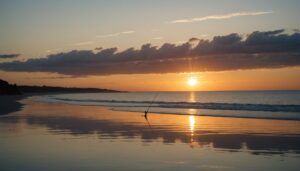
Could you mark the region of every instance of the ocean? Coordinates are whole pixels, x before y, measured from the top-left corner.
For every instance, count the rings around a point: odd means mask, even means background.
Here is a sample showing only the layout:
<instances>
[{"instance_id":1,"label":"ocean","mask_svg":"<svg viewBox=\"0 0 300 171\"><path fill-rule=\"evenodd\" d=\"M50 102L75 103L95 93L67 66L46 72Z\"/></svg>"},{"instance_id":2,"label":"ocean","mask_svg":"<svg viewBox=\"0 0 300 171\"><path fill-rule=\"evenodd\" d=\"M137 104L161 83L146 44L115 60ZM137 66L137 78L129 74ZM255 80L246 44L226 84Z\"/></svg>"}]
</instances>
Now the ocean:
<instances>
[{"instance_id":1,"label":"ocean","mask_svg":"<svg viewBox=\"0 0 300 171\"><path fill-rule=\"evenodd\" d=\"M91 93L69 94L47 95L38 97L37 100L48 102L92 106L109 106L113 110L122 111L143 112L149 108L149 113L171 114L184 115L213 116L248 118L275 119L294 120L300 120L300 91L208 91L204 92L146 92L102 93Z\"/></svg>"}]
</instances>

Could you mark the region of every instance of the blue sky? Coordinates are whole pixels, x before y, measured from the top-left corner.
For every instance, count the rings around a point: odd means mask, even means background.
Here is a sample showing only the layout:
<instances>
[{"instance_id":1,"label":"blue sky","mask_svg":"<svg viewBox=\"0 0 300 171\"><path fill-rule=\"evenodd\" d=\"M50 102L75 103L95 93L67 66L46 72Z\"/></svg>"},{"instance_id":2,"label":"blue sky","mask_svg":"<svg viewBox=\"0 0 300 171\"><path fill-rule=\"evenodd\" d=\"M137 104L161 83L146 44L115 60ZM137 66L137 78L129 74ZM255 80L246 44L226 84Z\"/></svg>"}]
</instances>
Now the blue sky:
<instances>
[{"instance_id":1,"label":"blue sky","mask_svg":"<svg viewBox=\"0 0 300 171\"><path fill-rule=\"evenodd\" d=\"M300 17L299 9L300 5L300 1L292 0L281 1L275 0L243 0L239 1L233 0L208 0L204 1L200 0L166 0L162 1L156 0L149 1L143 0L111 0L107 1L93 0L53 0L49 1L43 0L0 0L0 22L1 26L0 35L1 39L0 46L0 53L17 53L21 54L20 59L42 57L50 53L54 53L68 51L75 49L93 49L96 47L117 47L121 50L131 47L139 48L142 44L149 43L156 45L160 45L165 42L178 43L185 41L192 37L196 37L210 39L214 36L235 33L245 34L257 30L263 31L279 29L283 28L288 30L299 29ZM208 20L199 22L171 24L171 20L186 19L217 15L223 15L241 12L261 12L268 11L273 13L254 16L242 16L219 20Z\"/></svg>"}]
</instances>

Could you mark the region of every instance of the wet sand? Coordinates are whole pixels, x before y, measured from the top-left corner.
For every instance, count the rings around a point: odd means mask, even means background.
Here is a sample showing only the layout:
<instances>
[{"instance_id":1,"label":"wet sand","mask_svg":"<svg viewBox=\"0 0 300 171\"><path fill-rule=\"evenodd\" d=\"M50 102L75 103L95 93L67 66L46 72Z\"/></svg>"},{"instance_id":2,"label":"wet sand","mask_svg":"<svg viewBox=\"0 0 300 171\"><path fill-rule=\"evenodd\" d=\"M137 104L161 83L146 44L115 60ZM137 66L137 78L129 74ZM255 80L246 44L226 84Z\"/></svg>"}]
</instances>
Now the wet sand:
<instances>
[{"instance_id":1,"label":"wet sand","mask_svg":"<svg viewBox=\"0 0 300 171\"><path fill-rule=\"evenodd\" d=\"M25 95L3 95L1 96L0 97L0 115L4 115L21 110L21 109L23 105L19 101L29 96Z\"/></svg>"},{"instance_id":2,"label":"wet sand","mask_svg":"<svg viewBox=\"0 0 300 171\"><path fill-rule=\"evenodd\" d=\"M149 113L148 117L144 118L143 113L114 111L106 107L86 106L39 102L35 101L35 97L30 97L21 101L26 105L18 112L0 118L0 160L0 164L7 170L16 170L20 169L35 170L43 169L47 164L47 170L75 170L79 168L86 170L209 170L259 170L297 170L300 151L300 121L256 119L233 118L160 114ZM25 160L29 154L33 159Z\"/></svg>"},{"instance_id":3,"label":"wet sand","mask_svg":"<svg viewBox=\"0 0 300 171\"><path fill-rule=\"evenodd\" d=\"M90 134L96 132L100 135L104 134L109 137L119 136L128 138L140 136L142 140L148 141L149 140L161 139L165 142L170 143L176 143L177 140L187 143L211 143L218 140L215 144L223 143L222 139L230 139L231 145L227 144L225 146L242 148L242 144L246 141L250 143L271 143L278 145L278 151L285 151L284 146L288 147L292 147L296 150L300 150L300 121L263 119L236 118L183 115L161 114L149 113L147 118L144 117L144 113L136 112L114 111L108 107L90 106L84 106L64 104L39 102L35 100L35 97L30 97L22 101L26 106L20 111L16 113L19 116L14 119L25 119L28 124L35 125L44 126L51 130L63 131L72 134ZM285 138L288 142L283 142Z\"/></svg>"}]
</instances>

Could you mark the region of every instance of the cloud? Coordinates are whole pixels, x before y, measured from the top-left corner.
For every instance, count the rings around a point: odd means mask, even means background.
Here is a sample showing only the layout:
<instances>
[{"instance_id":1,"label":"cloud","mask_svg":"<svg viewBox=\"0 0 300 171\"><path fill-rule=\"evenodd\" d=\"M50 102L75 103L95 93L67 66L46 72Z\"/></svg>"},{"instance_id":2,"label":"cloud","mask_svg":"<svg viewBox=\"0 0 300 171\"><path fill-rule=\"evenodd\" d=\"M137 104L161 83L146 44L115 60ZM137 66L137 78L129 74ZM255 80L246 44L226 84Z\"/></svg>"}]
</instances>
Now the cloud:
<instances>
[{"instance_id":1,"label":"cloud","mask_svg":"<svg viewBox=\"0 0 300 171\"><path fill-rule=\"evenodd\" d=\"M201 40L199 38L193 37L189 39L189 42L195 42Z\"/></svg>"},{"instance_id":2,"label":"cloud","mask_svg":"<svg viewBox=\"0 0 300 171\"><path fill-rule=\"evenodd\" d=\"M176 45L180 44L184 44L188 42L185 41L179 41L175 42Z\"/></svg>"},{"instance_id":3,"label":"cloud","mask_svg":"<svg viewBox=\"0 0 300 171\"><path fill-rule=\"evenodd\" d=\"M63 50L60 48L56 48L54 49L50 49L46 50L46 53L54 53L52 52Z\"/></svg>"},{"instance_id":4,"label":"cloud","mask_svg":"<svg viewBox=\"0 0 300 171\"><path fill-rule=\"evenodd\" d=\"M170 43L166 43L159 47L153 46L150 44L143 44L140 49L130 48L126 50L118 52L116 48L106 48L96 53L92 50L75 50L68 52L49 55L45 58L40 58L30 59L26 61L17 61L0 63L0 69L6 71L33 72L47 72L68 75L73 77L95 75L130 74L167 73L192 72L215 71L241 70L246 69L275 68L293 67L300 66L300 33L287 34L282 30L275 30L273 31L256 31L243 37L235 33L223 36L216 36L211 40L199 39L195 45L188 42L178 45Z\"/></svg>"},{"instance_id":5,"label":"cloud","mask_svg":"<svg viewBox=\"0 0 300 171\"><path fill-rule=\"evenodd\" d=\"M182 19L174 20L170 22L172 23L188 23L204 21L209 20L218 20L227 19L235 17L244 16L254 16L267 14L274 13L271 11L260 11L256 12L242 12L232 13L221 15L213 15L201 17L196 18Z\"/></svg>"},{"instance_id":6,"label":"cloud","mask_svg":"<svg viewBox=\"0 0 300 171\"><path fill-rule=\"evenodd\" d=\"M97 47L93 50L95 50L99 51L103 49L102 47Z\"/></svg>"},{"instance_id":7,"label":"cloud","mask_svg":"<svg viewBox=\"0 0 300 171\"><path fill-rule=\"evenodd\" d=\"M292 29L293 32L299 33L300 31L300 29Z\"/></svg>"},{"instance_id":8,"label":"cloud","mask_svg":"<svg viewBox=\"0 0 300 171\"><path fill-rule=\"evenodd\" d=\"M104 38L115 37L126 34L131 34L136 32L132 30L128 30L130 31L125 31L121 32L108 34L95 36L98 38Z\"/></svg>"},{"instance_id":9,"label":"cloud","mask_svg":"<svg viewBox=\"0 0 300 171\"><path fill-rule=\"evenodd\" d=\"M21 55L19 54L0 54L0 59L3 58L1 59L15 58Z\"/></svg>"},{"instance_id":10,"label":"cloud","mask_svg":"<svg viewBox=\"0 0 300 171\"><path fill-rule=\"evenodd\" d=\"M188 42L192 43L200 41L202 39L195 37L191 37L193 38L190 38ZM201 35L198 36L200 37L204 37L202 38L207 37L210 35L205 34L201 34Z\"/></svg>"},{"instance_id":11,"label":"cloud","mask_svg":"<svg viewBox=\"0 0 300 171\"><path fill-rule=\"evenodd\" d=\"M135 32L136 31L134 31L130 30L132 31L126 31L120 33L122 34L131 34Z\"/></svg>"},{"instance_id":12,"label":"cloud","mask_svg":"<svg viewBox=\"0 0 300 171\"><path fill-rule=\"evenodd\" d=\"M73 45L77 46L81 46L90 45L95 43L95 41L86 41L84 42L80 42Z\"/></svg>"},{"instance_id":13,"label":"cloud","mask_svg":"<svg viewBox=\"0 0 300 171\"><path fill-rule=\"evenodd\" d=\"M72 76L51 76L47 77L26 77L26 79L60 79L73 78Z\"/></svg>"},{"instance_id":14,"label":"cloud","mask_svg":"<svg viewBox=\"0 0 300 171\"><path fill-rule=\"evenodd\" d=\"M162 37L154 37L151 39L156 40L162 40L164 38Z\"/></svg>"}]
</instances>

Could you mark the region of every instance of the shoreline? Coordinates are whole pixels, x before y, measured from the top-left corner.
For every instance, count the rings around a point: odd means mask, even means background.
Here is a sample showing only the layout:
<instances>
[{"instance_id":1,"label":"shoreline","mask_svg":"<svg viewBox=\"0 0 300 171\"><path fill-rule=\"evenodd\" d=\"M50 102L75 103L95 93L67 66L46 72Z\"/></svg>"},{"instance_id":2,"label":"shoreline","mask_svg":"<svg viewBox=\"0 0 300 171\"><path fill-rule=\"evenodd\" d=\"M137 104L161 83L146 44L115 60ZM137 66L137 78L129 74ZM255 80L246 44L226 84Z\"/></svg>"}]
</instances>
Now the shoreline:
<instances>
[{"instance_id":1,"label":"shoreline","mask_svg":"<svg viewBox=\"0 0 300 171\"><path fill-rule=\"evenodd\" d=\"M17 112L21 110L26 104L21 103L21 101L27 98L32 96L36 96L52 94L61 94L59 93L25 93L27 94L15 95L0 95L0 102L1 100L0 107L0 116L3 116L8 115L11 113ZM64 92L63 94L65 94Z\"/></svg>"},{"instance_id":2,"label":"shoreline","mask_svg":"<svg viewBox=\"0 0 300 171\"><path fill-rule=\"evenodd\" d=\"M194 138L199 135L215 133L220 134L255 134L257 135L276 136L282 135L287 136L299 136L300 122L293 120L254 119L254 118L221 117L201 116L173 115L169 115L154 113L145 118L142 112L116 111L106 106L87 106L59 103L49 103L41 101L35 101L32 96L21 101L25 105L24 109L17 113L17 116L7 114L8 120L11 115L13 120L18 121L23 120L30 125L38 125L63 132L68 131L72 134L90 134L95 131L101 133L105 132L114 136L117 131L129 131L126 133L135 133L139 135L138 131L145 129L142 134L146 136L150 132L154 131L158 133L164 133L169 134L170 132L179 131L180 135L173 135L180 138L184 141L186 136L190 136ZM286 125L279 129L274 125ZM180 136L183 130L188 134ZM155 131L157 128L159 131Z\"/></svg>"},{"instance_id":3,"label":"shoreline","mask_svg":"<svg viewBox=\"0 0 300 171\"><path fill-rule=\"evenodd\" d=\"M0 96L0 102L1 100L0 107L0 116L9 115L7 114L13 113L19 111L23 108L24 104L23 105L20 101L32 95L25 95L4 95Z\"/></svg>"},{"instance_id":4,"label":"shoreline","mask_svg":"<svg viewBox=\"0 0 300 171\"><path fill-rule=\"evenodd\" d=\"M11 113L17 112L22 110L22 109L26 104L27 103L22 103L21 101L29 97L36 96L48 95L59 94L69 94L67 93L28 93L30 94L16 95L4 95L0 96L0 102L1 100L0 107L0 116L3 116L8 115ZM184 114L171 113L157 112L151 112L152 114L159 115L172 115L193 116L211 117L224 118L232 118L249 119L270 120L277 120L296 121L300 121L300 119L279 118L263 117L254 117L236 116L216 115L200 114L202 115ZM88 105L73 104L69 104L67 105L84 106L89 106L104 107L112 111L123 112L138 113L142 113L139 111L135 111L121 110L115 109L110 106L106 106ZM43 101L42 103L49 103L44 101ZM66 104L64 103L57 103L60 104Z\"/></svg>"},{"instance_id":5,"label":"shoreline","mask_svg":"<svg viewBox=\"0 0 300 171\"><path fill-rule=\"evenodd\" d=\"M174 112L156 111L152 111L148 113L150 114L161 115L169 115L188 116L199 116L210 117L227 118L231 118L250 119L269 120L278 120L295 121L299 122L300 120L300 118L278 117L273 116L275 117L270 116L270 117L247 116L239 115L241 116L236 115L232 115L212 114L204 114L206 113L198 114L178 113ZM122 112L137 113L142 113L144 116L144 111L142 110L133 110L121 109L117 106L102 105L94 104L79 104L71 103L47 101L46 101L43 100L38 102L57 104L65 104L77 106L84 106L99 107L103 107L107 108L112 111ZM246 111L247 112L262 112L260 111ZM277 112L269 112L268 110L267 112L272 113L279 113ZM223 110L226 111L235 111L233 110ZM211 109L203 109L206 110L213 110ZM246 112L242 110L241 110L239 111L244 112ZM266 112L267 111L263 111L264 112Z\"/></svg>"},{"instance_id":6,"label":"shoreline","mask_svg":"<svg viewBox=\"0 0 300 171\"><path fill-rule=\"evenodd\" d=\"M62 161L62 156L67 159L63 163L77 163L79 159L86 165L91 165L90 159L94 163L99 162L99 154L104 158L100 160L106 162L107 157L100 154L107 154L112 157L113 164L123 160L129 155L133 165L143 156L141 163L149 161L151 156L157 157L158 151L168 156L162 156L163 160L171 158L176 154L180 153L180 158L186 159L193 158L196 164L201 160L193 154L200 155L209 160L224 160L229 157L236 156L233 160L240 161L241 155L245 155L245 160L264 159L269 162L272 156L276 163L279 157L286 161L290 160L296 163L300 148L300 122L296 122L280 120L266 120L218 117L172 115L150 114L146 119L142 113L113 111L103 106L84 106L60 103L49 103L35 100L36 96L31 96L20 101L24 105L20 112L13 113L0 118L1 137L1 151L3 155L3 165L10 169L12 164L21 167L13 170L22 170L24 161L29 162L27 169L32 170L29 166L36 166L36 160L27 160L29 154L35 159L40 160L41 154L51 155L45 157L46 163L58 163L57 167L52 168L49 170L60 170ZM88 162L77 156L88 156ZM138 152L135 158L130 155L134 152ZM37 162L42 164L38 168L44 168L44 162ZM98 170L104 170L101 162ZM75 169L72 164L67 170ZM174 162L181 161L175 157ZM153 162L161 162L160 159ZM70 155L65 156L66 152Z\"/></svg>"},{"instance_id":7,"label":"shoreline","mask_svg":"<svg viewBox=\"0 0 300 171\"><path fill-rule=\"evenodd\" d=\"M200 114L186 114L176 113L158 112L148 112L148 114L165 115L171 115L188 116L211 117L228 118L248 119L252 119L267 120L275 120L292 121L300 121L300 119L294 119L284 118L280 118L262 117L254 117L240 116L236 116L218 115ZM139 113L143 113L142 111L138 111L122 110L114 109L108 106L98 106L101 107L109 107L109 110L121 112L126 112ZM80 105L83 106L95 106L93 105ZM71 105L76 105L74 104L68 104Z\"/></svg>"},{"instance_id":8,"label":"shoreline","mask_svg":"<svg viewBox=\"0 0 300 171\"><path fill-rule=\"evenodd\" d=\"M49 93L26 93L19 95L0 95L0 116L4 116L9 114L12 113L20 111L26 104L19 102L29 97L34 96L48 95L59 94L72 94L72 92L51 92ZM85 91L84 93L86 93Z\"/></svg>"}]
</instances>

